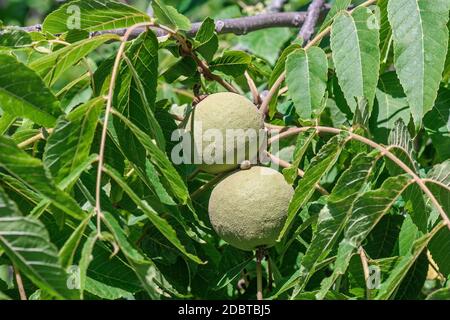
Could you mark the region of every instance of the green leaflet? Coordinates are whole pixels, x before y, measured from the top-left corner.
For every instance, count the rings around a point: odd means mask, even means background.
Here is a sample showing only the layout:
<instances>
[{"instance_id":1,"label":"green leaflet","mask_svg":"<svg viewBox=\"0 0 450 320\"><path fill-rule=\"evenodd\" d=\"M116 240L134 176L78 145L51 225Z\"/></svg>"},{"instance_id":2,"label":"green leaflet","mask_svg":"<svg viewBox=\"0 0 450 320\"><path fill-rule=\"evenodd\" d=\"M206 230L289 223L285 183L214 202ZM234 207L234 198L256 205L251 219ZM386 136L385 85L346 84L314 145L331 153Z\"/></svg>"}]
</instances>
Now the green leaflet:
<instances>
[{"instance_id":1,"label":"green leaflet","mask_svg":"<svg viewBox=\"0 0 450 320\"><path fill-rule=\"evenodd\" d=\"M44 32L48 32L54 34L63 33L73 29L79 29L91 32L95 31L108 30L131 27L131 26L139 23L150 22L150 17L145 13L125 4L114 1L106 0L77 0L65 4L48 15L44 21L42 27Z\"/></svg>"},{"instance_id":2,"label":"green leaflet","mask_svg":"<svg viewBox=\"0 0 450 320\"><path fill-rule=\"evenodd\" d=\"M448 48L449 34L447 23L449 18L450 2L446 0L437 0L433 1L423 0L391 0L388 4L388 18L392 28L394 43L395 66L401 83L404 89L410 105L410 110L417 128L421 124L423 115L432 108L437 95Z\"/></svg>"},{"instance_id":3,"label":"green leaflet","mask_svg":"<svg viewBox=\"0 0 450 320\"><path fill-rule=\"evenodd\" d=\"M450 103L450 90L446 88L441 87L438 94L435 104L432 110L425 115L423 121L425 129L433 141L433 146L436 148L440 162L450 158L450 148L447 147L450 145L450 123L448 120L450 117L450 109L447 107Z\"/></svg>"},{"instance_id":4,"label":"green leaflet","mask_svg":"<svg viewBox=\"0 0 450 320\"><path fill-rule=\"evenodd\" d=\"M163 293L167 294L168 293L179 298L183 298L183 296L176 291L163 276L152 261L143 255L131 245L125 234L116 219L109 212L105 212L105 223L112 234L118 246L126 257L128 261L131 265L136 275L139 279L144 289L145 289L152 299L159 299Z\"/></svg>"},{"instance_id":5,"label":"green leaflet","mask_svg":"<svg viewBox=\"0 0 450 320\"><path fill-rule=\"evenodd\" d=\"M179 250L190 259L195 262L201 264L203 263L198 257L192 254L187 252L184 246L180 241L177 236L176 231L172 227L165 219L161 218L155 210L145 201L140 199L126 183L122 178L113 168L106 166L105 171L115 182L119 184L121 188L125 191L135 204L146 214L149 219L162 234Z\"/></svg>"},{"instance_id":6,"label":"green leaflet","mask_svg":"<svg viewBox=\"0 0 450 320\"><path fill-rule=\"evenodd\" d=\"M339 83L348 104L354 112L356 107L355 98L360 98L365 97L368 101L371 110L375 96L375 93L378 81L380 67L379 32L375 25L374 27L368 22L376 19L372 12L366 8L357 8L351 15L346 12L341 12L335 19L332 26L331 37L331 41L332 55Z\"/></svg>"},{"instance_id":7,"label":"green leaflet","mask_svg":"<svg viewBox=\"0 0 450 320\"><path fill-rule=\"evenodd\" d=\"M215 25L214 20L210 18L206 18L202 23L195 37L196 43L194 48L198 52L208 61L212 60L216 51L218 50L218 37L215 33Z\"/></svg>"},{"instance_id":8,"label":"green leaflet","mask_svg":"<svg viewBox=\"0 0 450 320\"><path fill-rule=\"evenodd\" d=\"M160 0L152 0L152 7L154 12L154 16L155 16L158 22L175 30L180 30L189 31L191 28L191 24L189 19L183 15L178 12L174 7L166 5Z\"/></svg>"},{"instance_id":9,"label":"green leaflet","mask_svg":"<svg viewBox=\"0 0 450 320\"><path fill-rule=\"evenodd\" d=\"M120 36L109 34L79 41L35 60L29 64L29 67L37 72L48 86L52 86L68 69L77 63L95 49L108 41L115 40L120 40Z\"/></svg>"},{"instance_id":10,"label":"green leaflet","mask_svg":"<svg viewBox=\"0 0 450 320\"><path fill-rule=\"evenodd\" d=\"M171 190L174 194L183 204L187 204L190 198L187 187L182 179L165 153L155 145L148 135L147 135L135 125L121 114L117 112L113 114L120 118L120 120L124 122L133 133L146 150L150 160L161 172L163 177L168 181Z\"/></svg>"},{"instance_id":11,"label":"green leaflet","mask_svg":"<svg viewBox=\"0 0 450 320\"><path fill-rule=\"evenodd\" d=\"M398 158L417 174L418 172L418 165L416 161L416 154L413 145L413 140L406 126L400 118L395 124L395 128L391 131L388 142L388 149ZM422 192L417 184L412 184L405 192L403 196L405 201L409 202L411 205L410 213L414 222L421 232L425 233L427 230L427 210ZM396 175L401 174L405 172L392 161L386 158L386 165L391 175Z\"/></svg>"},{"instance_id":12,"label":"green leaflet","mask_svg":"<svg viewBox=\"0 0 450 320\"><path fill-rule=\"evenodd\" d=\"M288 183L293 184L295 180L298 176L298 169L301 161L305 153L308 149L314 139L316 135L315 129L310 131L304 133L306 134L298 134L297 141L293 156L293 161L290 167L283 169L283 174L285 178ZM307 137L303 136L307 134Z\"/></svg>"},{"instance_id":13,"label":"green leaflet","mask_svg":"<svg viewBox=\"0 0 450 320\"><path fill-rule=\"evenodd\" d=\"M274 67L269 79L268 86L272 87L276 81L285 71L286 60L289 55L296 50L301 48L301 45L297 43L293 43L283 50ZM272 98L269 105L269 116L272 118L276 111L277 102L276 104L277 100L278 99ZM274 97L278 96L279 89L277 89L274 95Z\"/></svg>"},{"instance_id":14,"label":"green leaflet","mask_svg":"<svg viewBox=\"0 0 450 320\"><path fill-rule=\"evenodd\" d=\"M252 60L252 57L246 53L242 51L225 51L222 56L217 58L210 63L210 67L212 71L219 71L231 76L236 77L241 76L245 71Z\"/></svg>"},{"instance_id":15,"label":"green leaflet","mask_svg":"<svg viewBox=\"0 0 450 320\"><path fill-rule=\"evenodd\" d=\"M144 33L135 40L127 49L125 53L126 58L121 67L117 82L117 86L115 92L115 99L116 109L142 130L148 131L149 135L154 138L161 149L165 150L165 142L162 130L154 114L158 73L158 42L153 32L149 31ZM145 157L145 151L137 139L130 130L123 122L116 118L114 121L114 125L119 142L122 148L130 157L132 161L139 165L143 164Z\"/></svg>"},{"instance_id":16,"label":"green leaflet","mask_svg":"<svg viewBox=\"0 0 450 320\"><path fill-rule=\"evenodd\" d=\"M320 212L317 224L317 228L310 245L302 259L300 268L301 272L296 290L293 294L295 297L306 285L308 280L315 271L315 266L323 261L328 255L333 248L337 240L352 214L354 204L363 191L371 177L375 163L376 157L360 154L353 159L349 169L344 172L336 184L327 200L327 204Z\"/></svg>"},{"instance_id":17,"label":"green leaflet","mask_svg":"<svg viewBox=\"0 0 450 320\"><path fill-rule=\"evenodd\" d=\"M288 217L284 227L279 236L279 240L286 234L290 227L298 212L308 201L314 193L316 189L316 184L320 182L321 178L331 169L337 160L342 150L342 148L346 141L345 137L341 136L335 136L323 147L312 161L310 166L296 188L288 210Z\"/></svg>"},{"instance_id":18,"label":"green leaflet","mask_svg":"<svg viewBox=\"0 0 450 320\"><path fill-rule=\"evenodd\" d=\"M117 300L123 298L131 300L134 300L134 297L132 293L123 289L111 286L104 283L96 280L86 276L85 292L86 291L102 299L113 300Z\"/></svg>"},{"instance_id":19,"label":"green leaflet","mask_svg":"<svg viewBox=\"0 0 450 320\"><path fill-rule=\"evenodd\" d=\"M61 265L67 268L71 266L75 255L77 250L85 231L87 226L92 218L92 214L88 215L77 227L72 233L69 238L64 244L62 248L59 251L59 256L61 263Z\"/></svg>"},{"instance_id":20,"label":"green leaflet","mask_svg":"<svg viewBox=\"0 0 450 320\"><path fill-rule=\"evenodd\" d=\"M373 113L376 117L372 116L372 124L371 126L372 132L384 142L387 142L387 138L389 130L393 129L397 120L402 119L404 123L408 123L410 119L410 115L409 104L399 81L395 72L391 71L381 75L379 81L376 91L376 106Z\"/></svg>"},{"instance_id":21,"label":"green leaflet","mask_svg":"<svg viewBox=\"0 0 450 320\"><path fill-rule=\"evenodd\" d=\"M66 116L59 118L54 130L48 139L45 148L43 159L44 164L50 171L57 184L70 174L73 170L87 159L89 155L95 132L104 101L104 97L99 97L94 99L79 107Z\"/></svg>"},{"instance_id":22,"label":"green leaflet","mask_svg":"<svg viewBox=\"0 0 450 320\"><path fill-rule=\"evenodd\" d=\"M11 27L12 28L7 28L4 30L2 30L2 33L0 37L0 47L20 48L21 47L27 46L31 44L32 40L29 34L26 32L22 30Z\"/></svg>"},{"instance_id":23,"label":"green leaflet","mask_svg":"<svg viewBox=\"0 0 450 320\"><path fill-rule=\"evenodd\" d=\"M342 10L346 10L350 5L352 1L353 0L336 0L328 13L321 27L321 31L322 31L331 24L336 17Z\"/></svg>"},{"instance_id":24,"label":"green leaflet","mask_svg":"<svg viewBox=\"0 0 450 320\"><path fill-rule=\"evenodd\" d=\"M325 53L320 47L312 47L307 50L301 49L295 51L288 56L286 63L286 82L289 89L288 93L294 102L297 113L301 119L311 119L311 112L316 112L320 108L326 90L328 77L328 61Z\"/></svg>"},{"instance_id":25,"label":"green leaflet","mask_svg":"<svg viewBox=\"0 0 450 320\"><path fill-rule=\"evenodd\" d=\"M443 288L433 292L426 297L426 300L449 300L450 298L450 288Z\"/></svg>"},{"instance_id":26,"label":"green leaflet","mask_svg":"<svg viewBox=\"0 0 450 320\"><path fill-rule=\"evenodd\" d=\"M81 257L79 261L79 273L80 289L80 293L82 300L84 297L84 293L86 285L87 271L90 264L92 260L92 255L96 242L98 239L97 230L91 232L84 243L81 253Z\"/></svg>"},{"instance_id":27,"label":"green leaflet","mask_svg":"<svg viewBox=\"0 0 450 320\"><path fill-rule=\"evenodd\" d=\"M51 91L46 86L40 77L32 70L11 56L0 54L0 108L7 114L11 116L26 118L42 126L51 127L55 124L57 117L62 114L59 103ZM14 77L10 76L14 73Z\"/></svg>"},{"instance_id":28,"label":"green leaflet","mask_svg":"<svg viewBox=\"0 0 450 320\"><path fill-rule=\"evenodd\" d=\"M446 161L442 163L435 166L427 175L426 184L427 186L436 198L448 216L450 216L450 177L448 173L450 172L450 160L446 160Z\"/></svg>"},{"instance_id":29,"label":"green leaflet","mask_svg":"<svg viewBox=\"0 0 450 320\"><path fill-rule=\"evenodd\" d=\"M378 0L377 4L380 10L380 41L381 63L385 65L388 61L389 55L392 45L392 30L389 23L387 5L388 7L389 0Z\"/></svg>"},{"instance_id":30,"label":"green leaflet","mask_svg":"<svg viewBox=\"0 0 450 320\"><path fill-rule=\"evenodd\" d=\"M83 219L86 215L72 197L59 189L51 179L50 176L40 160L29 155L25 152L19 149L11 139L2 136L0 139L0 150L3 150L0 154L0 167L4 168L22 182L45 198L52 201L53 205L62 210L76 219Z\"/></svg>"}]
</instances>

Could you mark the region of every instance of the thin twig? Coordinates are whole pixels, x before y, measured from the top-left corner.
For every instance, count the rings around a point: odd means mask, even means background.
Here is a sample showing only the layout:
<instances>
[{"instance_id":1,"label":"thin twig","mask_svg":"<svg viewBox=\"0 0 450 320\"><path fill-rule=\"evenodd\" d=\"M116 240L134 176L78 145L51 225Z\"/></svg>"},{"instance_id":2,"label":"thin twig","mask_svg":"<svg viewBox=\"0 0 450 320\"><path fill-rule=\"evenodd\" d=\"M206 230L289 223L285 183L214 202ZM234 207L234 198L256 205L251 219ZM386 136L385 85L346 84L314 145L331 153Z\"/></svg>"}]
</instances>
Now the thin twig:
<instances>
[{"instance_id":1,"label":"thin twig","mask_svg":"<svg viewBox=\"0 0 450 320\"><path fill-rule=\"evenodd\" d=\"M100 144L96 184L96 197L95 210L97 218L97 233L100 238L101 234L101 221L103 216L101 210L101 183L103 170L105 150L106 141L108 124L109 116L111 112L114 92L117 77L122 57L125 50L126 44L132 32L136 29L140 27L147 27L153 24L151 23L141 23L133 26L129 28L123 37L115 59L113 67L112 72L108 94L106 98L106 107Z\"/></svg>"},{"instance_id":2,"label":"thin twig","mask_svg":"<svg viewBox=\"0 0 450 320\"><path fill-rule=\"evenodd\" d=\"M333 134L348 133L349 138L363 143L381 152L382 155L385 156L391 160L405 172L411 176L416 184L420 187L430 200L439 213L442 219L450 230L450 220L444 210L428 187L426 185L425 181L418 176L413 170L397 157L387 148L369 139L354 133L347 130L320 126L314 126L310 127L292 128L268 140L268 144L271 144L279 139L293 135L313 129L314 129L318 132L324 132Z\"/></svg>"},{"instance_id":3,"label":"thin twig","mask_svg":"<svg viewBox=\"0 0 450 320\"><path fill-rule=\"evenodd\" d=\"M211 72L208 65L198 57L195 53L191 52L191 56L199 67L202 73L206 79L212 80L217 82L220 84L229 91L235 93L239 93L239 92L234 86L223 79L219 76Z\"/></svg>"},{"instance_id":4,"label":"thin twig","mask_svg":"<svg viewBox=\"0 0 450 320\"><path fill-rule=\"evenodd\" d=\"M19 293L21 301L22 300L27 300L27 296L25 291L21 275L18 268L15 266L13 266L15 277Z\"/></svg>"},{"instance_id":5,"label":"thin twig","mask_svg":"<svg viewBox=\"0 0 450 320\"><path fill-rule=\"evenodd\" d=\"M363 268L364 277L366 286L366 295L368 300L370 300L370 290L368 285L369 275L369 269L368 260L365 252L362 246L360 246L358 250L359 252L360 257L362 266Z\"/></svg>"},{"instance_id":6,"label":"thin twig","mask_svg":"<svg viewBox=\"0 0 450 320\"><path fill-rule=\"evenodd\" d=\"M261 98L259 94L258 90L254 81L247 71L245 71L244 74L245 77L248 85L252 94L253 99L253 103L257 106L259 106L261 102Z\"/></svg>"},{"instance_id":7,"label":"thin twig","mask_svg":"<svg viewBox=\"0 0 450 320\"><path fill-rule=\"evenodd\" d=\"M23 149L32 144L40 140L45 138L42 132L40 132L40 133L18 144L19 149ZM48 131L46 132L50 134L52 133L54 129L50 128L45 130Z\"/></svg>"},{"instance_id":8,"label":"thin twig","mask_svg":"<svg viewBox=\"0 0 450 320\"><path fill-rule=\"evenodd\" d=\"M431 254L429 250L427 250L427 259L432 269L436 272L437 278L439 278L439 280L444 281L446 278L439 270L438 266L436 264L433 259Z\"/></svg>"}]
</instances>

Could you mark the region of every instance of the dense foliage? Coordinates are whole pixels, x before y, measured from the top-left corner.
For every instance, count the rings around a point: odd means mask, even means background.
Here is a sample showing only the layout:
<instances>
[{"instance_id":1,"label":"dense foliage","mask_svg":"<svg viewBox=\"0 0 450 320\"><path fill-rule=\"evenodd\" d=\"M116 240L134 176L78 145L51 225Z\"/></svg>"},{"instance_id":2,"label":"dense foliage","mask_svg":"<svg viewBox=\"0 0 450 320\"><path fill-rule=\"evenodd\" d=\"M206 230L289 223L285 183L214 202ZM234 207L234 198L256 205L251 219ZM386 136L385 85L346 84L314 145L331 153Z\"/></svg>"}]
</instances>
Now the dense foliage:
<instances>
[{"instance_id":1,"label":"dense foliage","mask_svg":"<svg viewBox=\"0 0 450 320\"><path fill-rule=\"evenodd\" d=\"M0 166L0 299L254 299L257 291L257 267L263 263L263 297L277 299L450 299L450 115L449 0L276 1L284 6L274 8L272 1L153 1L150 7L146 1L75 0L60 4L49 1L16 1L0 1ZM276 245L259 255L232 247L217 236L208 218L208 203L212 188L225 176L199 171L196 165L173 162L174 132L183 127L196 104L207 95L223 91L234 91L251 98L265 116L265 126L270 135L267 156L296 190L288 208L288 217ZM280 10L304 12L301 22L265 24L260 30L251 29L244 17L272 14L279 18ZM16 24L29 25L39 22L43 25L24 28L9 26ZM230 21L239 21L243 30L229 27Z\"/></svg>"}]
</instances>

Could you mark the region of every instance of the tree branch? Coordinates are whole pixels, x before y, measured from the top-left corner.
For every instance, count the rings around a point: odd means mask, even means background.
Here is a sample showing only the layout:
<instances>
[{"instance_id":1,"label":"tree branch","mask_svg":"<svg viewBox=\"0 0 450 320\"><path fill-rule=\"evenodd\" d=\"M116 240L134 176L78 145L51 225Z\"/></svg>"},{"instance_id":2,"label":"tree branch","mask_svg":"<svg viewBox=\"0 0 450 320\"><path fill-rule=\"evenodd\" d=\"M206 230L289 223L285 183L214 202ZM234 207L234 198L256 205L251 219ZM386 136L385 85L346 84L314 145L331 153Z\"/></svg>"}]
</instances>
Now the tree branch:
<instances>
[{"instance_id":1,"label":"tree branch","mask_svg":"<svg viewBox=\"0 0 450 320\"><path fill-rule=\"evenodd\" d=\"M315 30L315 28L319 19L320 14L321 10L325 3L325 0L313 0L308 8L307 16L299 32L298 37L303 39L303 44L306 44L311 38Z\"/></svg>"},{"instance_id":2,"label":"tree branch","mask_svg":"<svg viewBox=\"0 0 450 320\"><path fill-rule=\"evenodd\" d=\"M267 28L299 28L304 23L306 16L306 12L280 12L278 13L268 13L238 18L228 19L220 19L215 21L216 31L219 34L233 33L239 35ZM90 36L95 36L103 34L116 34L121 36L125 35L127 29L118 29L114 30L109 30L93 32ZM38 32L42 31L42 24L38 24L33 26L21 27L18 29L28 32ZM195 36L201 25L201 22L192 23L192 28L187 33L188 36ZM146 28L137 28L131 32L130 39L134 38L144 32ZM168 35L168 32L157 28L152 28L156 34L156 35L160 37Z\"/></svg>"}]
</instances>

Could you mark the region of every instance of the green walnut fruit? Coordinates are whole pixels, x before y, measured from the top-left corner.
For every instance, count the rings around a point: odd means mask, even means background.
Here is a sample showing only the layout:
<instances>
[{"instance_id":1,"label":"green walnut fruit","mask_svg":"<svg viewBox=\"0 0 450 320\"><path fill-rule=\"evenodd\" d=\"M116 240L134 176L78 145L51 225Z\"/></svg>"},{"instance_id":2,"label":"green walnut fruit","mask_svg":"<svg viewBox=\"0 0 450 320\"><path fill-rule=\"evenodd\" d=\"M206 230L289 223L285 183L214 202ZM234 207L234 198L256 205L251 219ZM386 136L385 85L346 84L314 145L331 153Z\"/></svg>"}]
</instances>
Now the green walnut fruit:
<instances>
[{"instance_id":1,"label":"green walnut fruit","mask_svg":"<svg viewBox=\"0 0 450 320\"><path fill-rule=\"evenodd\" d=\"M199 165L201 170L211 173L219 173L235 169L243 160L254 160L257 156L259 151L265 140L264 129L264 121L262 115L254 104L245 97L234 93L226 92L210 94L196 106L186 125L186 130L190 133L193 140L193 150L195 163Z\"/></svg>"},{"instance_id":2,"label":"green walnut fruit","mask_svg":"<svg viewBox=\"0 0 450 320\"><path fill-rule=\"evenodd\" d=\"M249 251L259 247L269 247L274 245L286 221L289 204L294 192L292 187L285 181L284 176L277 171L270 168L256 166L246 170L241 170L231 174L219 183L213 190L209 202L209 215L212 226L218 235L224 240L233 246L243 250Z\"/></svg>"}]
</instances>

